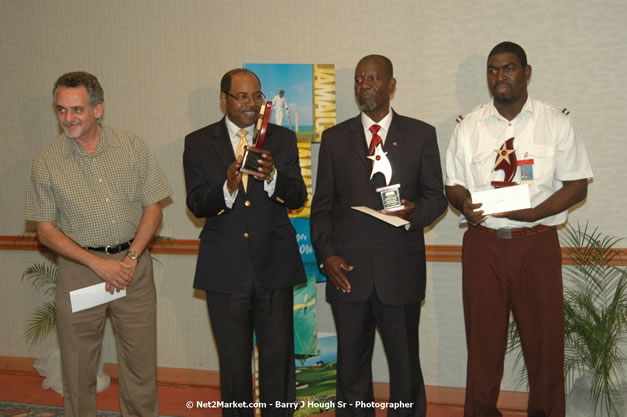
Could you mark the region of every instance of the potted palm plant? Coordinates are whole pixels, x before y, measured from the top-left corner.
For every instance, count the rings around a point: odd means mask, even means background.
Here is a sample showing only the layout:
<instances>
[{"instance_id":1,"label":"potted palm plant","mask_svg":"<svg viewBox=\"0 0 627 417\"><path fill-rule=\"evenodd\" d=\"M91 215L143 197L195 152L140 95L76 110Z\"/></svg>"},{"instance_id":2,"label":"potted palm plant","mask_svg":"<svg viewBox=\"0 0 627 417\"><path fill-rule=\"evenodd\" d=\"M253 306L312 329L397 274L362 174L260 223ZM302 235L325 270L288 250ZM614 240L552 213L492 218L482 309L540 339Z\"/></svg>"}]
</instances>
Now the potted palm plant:
<instances>
[{"instance_id":1,"label":"potted palm plant","mask_svg":"<svg viewBox=\"0 0 627 417\"><path fill-rule=\"evenodd\" d=\"M565 372L567 390L570 390L567 402L567 416L606 416L616 417L625 416L627 409L625 405L627 385L623 377L624 368L627 358L624 350L627 340L627 269L617 265L619 251L614 248L622 239L605 235L596 228L589 230L587 223L583 228L579 224L575 227L569 225L565 228L561 242L571 249L570 254L573 264L565 265L563 270L564 286ZM521 363L522 354L519 337L515 322L511 319L508 351L518 350L515 366ZM519 373L519 381L526 380L524 368Z\"/></svg>"},{"instance_id":2,"label":"potted palm plant","mask_svg":"<svg viewBox=\"0 0 627 417\"><path fill-rule=\"evenodd\" d=\"M56 326L56 308L54 298L56 290L57 271L56 258L53 254L44 253L48 262L34 264L25 269L22 276L22 280L29 280L38 291L42 291L44 296L51 299L40 306L34 311L31 318L27 323L25 334L26 340L32 344L36 344L43 340Z\"/></svg>"}]
</instances>

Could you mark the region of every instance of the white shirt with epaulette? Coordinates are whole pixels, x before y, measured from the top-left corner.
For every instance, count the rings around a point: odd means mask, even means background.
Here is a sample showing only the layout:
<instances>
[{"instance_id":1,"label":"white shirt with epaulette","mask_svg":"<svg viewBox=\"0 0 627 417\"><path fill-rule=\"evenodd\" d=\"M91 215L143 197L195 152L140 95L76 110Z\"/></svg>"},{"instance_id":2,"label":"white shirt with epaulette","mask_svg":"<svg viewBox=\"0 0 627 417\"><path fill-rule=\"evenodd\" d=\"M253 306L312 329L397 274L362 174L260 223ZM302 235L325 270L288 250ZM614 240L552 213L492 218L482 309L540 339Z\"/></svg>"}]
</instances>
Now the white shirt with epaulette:
<instances>
[{"instance_id":1,"label":"white shirt with epaulette","mask_svg":"<svg viewBox=\"0 0 627 417\"><path fill-rule=\"evenodd\" d=\"M533 182L529 187L532 208L540 204L563 186L562 182L587 178L592 178L593 174L584 144L578 137L574 124L566 112L540 101L528 98L521 111L513 120L509 121L499 114L492 102L479 106L466 116L458 118L458 122L447 151L445 184L449 186L460 185L473 192L492 189L491 181L503 181L503 171L494 171L497 151L507 139L514 137L514 148L518 160L533 160ZM506 228L532 227L540 223L549 226L563 224L567 218L567 210L532 223L489 216L482 225L493 229ZM513 181L520 183L520 171L519 166Z\"/></svg>"}]
</instances>

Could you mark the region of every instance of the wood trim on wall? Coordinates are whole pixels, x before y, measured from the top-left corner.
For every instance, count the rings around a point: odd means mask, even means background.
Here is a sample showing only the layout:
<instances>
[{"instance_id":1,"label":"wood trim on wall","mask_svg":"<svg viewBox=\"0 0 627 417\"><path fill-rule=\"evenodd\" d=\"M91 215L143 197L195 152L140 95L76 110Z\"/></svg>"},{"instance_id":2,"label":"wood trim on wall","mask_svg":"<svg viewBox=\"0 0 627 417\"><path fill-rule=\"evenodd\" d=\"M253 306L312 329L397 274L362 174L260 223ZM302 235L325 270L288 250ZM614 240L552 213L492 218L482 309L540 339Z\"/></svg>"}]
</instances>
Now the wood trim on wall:
<instances>
[{"instance_id":1,"label":"wood trim on wall","mask_svg":"<svg viewBox=\"0 0 627 417\"><path fill-rule=\"evenodd\" d=\"M214 371L178 368L157 367L157 383L165 385L197 386L219 388L219 371ZM463 407L465 398L465 389L456 387L426 386L427 401L432 404ZM32 366L36 358L0 356L0 371L33 374L37 375ZM501 391L498 403L499 408L506 410L516 410L525 411L527 408L528 392L521 392ZM389 398L389 383L374 382L374 396L377 401L386 402ZM118 364L105 363L104 370L113 380L118 378Z\"/></svg>"},{"instance_id":2,"label":"wood trim on wall","mask_svg":"<svg viewBox=\"0 0 627 417\"><path fill-rule=\"evenodd\" d=\"M198 255L199 240L195 239L191 240L175 239L160 239L151 243L149 247L152 253L157 254L184 255ZM428 262L461 262L461 246L455 245L426 245L426 258ZM0 250L43 250L43 246L41 246L34 236L20 236L0 235ZM618 255L611 264L617 266L627 266L627 248L616 248ZM562 250L563 264L572 264L573 261L570 255L571 248L563 247Z\"/></svg>"}]
</instances>

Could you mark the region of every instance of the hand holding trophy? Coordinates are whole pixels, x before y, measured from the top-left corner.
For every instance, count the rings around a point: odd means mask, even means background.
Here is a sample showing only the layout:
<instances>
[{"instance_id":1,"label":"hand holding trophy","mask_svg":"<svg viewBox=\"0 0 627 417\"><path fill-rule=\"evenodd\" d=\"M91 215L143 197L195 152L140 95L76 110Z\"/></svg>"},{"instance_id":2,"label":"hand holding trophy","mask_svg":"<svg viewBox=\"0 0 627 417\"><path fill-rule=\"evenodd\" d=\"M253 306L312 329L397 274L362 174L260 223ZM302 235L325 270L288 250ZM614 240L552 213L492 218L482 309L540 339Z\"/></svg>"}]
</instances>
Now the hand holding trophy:
<instances>
[{"instance_id":1,"label":"hand holding trophy","mask_svg":"<svg viewBox=\"0 0 627 417\"><path fill-rule=\"evenodd\" d=\"M242 166L240 172L252 175L259 175L258 169L261 165L257 162L261 159L263 154L270 155L271 152L262 148L266 135L270 117L272 105L272 101L267 101L265 106L261 107L259 115L253 136L252 142L253 146L246 146L246 150L243 156Z\"/></svg>"}]
</instances>

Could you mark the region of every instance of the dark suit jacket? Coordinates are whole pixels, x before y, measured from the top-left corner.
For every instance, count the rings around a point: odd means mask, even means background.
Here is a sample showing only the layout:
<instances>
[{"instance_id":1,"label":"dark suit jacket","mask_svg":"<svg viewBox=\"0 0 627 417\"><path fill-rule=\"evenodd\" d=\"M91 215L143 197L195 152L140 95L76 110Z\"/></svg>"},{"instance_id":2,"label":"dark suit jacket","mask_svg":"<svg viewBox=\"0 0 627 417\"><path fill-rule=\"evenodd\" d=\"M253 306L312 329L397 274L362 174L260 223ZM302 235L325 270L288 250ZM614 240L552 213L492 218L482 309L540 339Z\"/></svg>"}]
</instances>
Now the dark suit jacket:
<instances>
[{"instance_id":1,"label":"dark suit jacket","mask_svg":"<svg viewBox=\"0 0 627 417\"><path fill-rule=\"evenodd\" d=\"M373 286L381 302L388 305L398 305L418 302L424 298L426 271L423 228L431 224L448 207L444 194L439 152L434 127L423 122L394 113L384 147L393 169L391 184L400 183L401 198L413 201L416 206L409 231L402 227L396 227L350 208L354 206L366 206L376 209L382 209L381 199L370 176L372 169L360 116L348 120L323 132L320 150L315 192L311 212L312 241L319 263L333 255L338 255L355 267L353 272L345 272L352 285L352 292L344 294L327 283L327 299L345 301L364 301L372 294Z\"/></svg>"},{"instance_id":2,"label":"dark suit jacket","mask_svg":"<svg viewBox=\"0 0 627 417\"><path fill-rule=\"evenodd\" d=\"M235 159L224 118L218 122L191 133L185 138L184 167L187 191L187 206L197 218L207 218L200 236L200 246L193 288L220 293L233 293L246 272L246 256L250 257L256 275L263 287L267 289L285 288L305 281L305 274L296 239L295 230L288 219L286 208L297 209L303 205L307 197L307 191L301 173L295 134L289 130L275 125L269 124L263 148L270 150L277 172L276 189L271 199L265 190L262 183L249 177L247 193L241 184L232 210L227 208L224 201L223 188L228 167Z\"/></svg>"}]
</instances>

